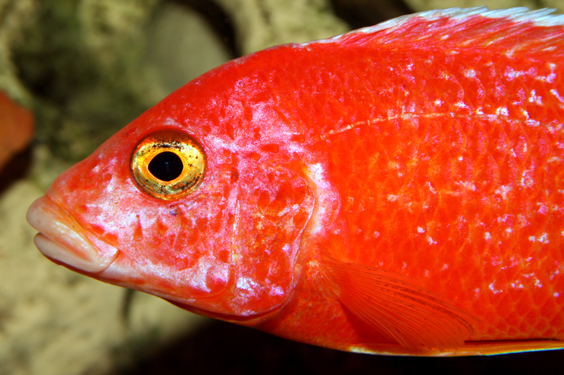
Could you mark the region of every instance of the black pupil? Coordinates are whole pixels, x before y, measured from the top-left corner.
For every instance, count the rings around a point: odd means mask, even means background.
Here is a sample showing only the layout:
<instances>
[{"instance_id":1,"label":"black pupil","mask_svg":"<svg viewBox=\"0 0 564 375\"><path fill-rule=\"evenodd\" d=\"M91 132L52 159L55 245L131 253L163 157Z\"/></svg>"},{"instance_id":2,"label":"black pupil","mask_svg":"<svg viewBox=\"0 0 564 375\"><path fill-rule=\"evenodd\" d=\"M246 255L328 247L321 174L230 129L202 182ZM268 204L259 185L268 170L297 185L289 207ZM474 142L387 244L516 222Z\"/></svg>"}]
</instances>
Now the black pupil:
<instances>
[{"instance_id":1,"label":"black pupil","mask_svg":"<svg viewBox=\"0 0 564 375\"><path fill-rule=\"evenodd\" d=\"M181 160L179 156L172 152L165 151L159 154L152 159L149 164L148 168L151 174L158 179L164 181L170 181L176 178L181 174L183 169L183 165Z\"/></svg>"}]
</instances>

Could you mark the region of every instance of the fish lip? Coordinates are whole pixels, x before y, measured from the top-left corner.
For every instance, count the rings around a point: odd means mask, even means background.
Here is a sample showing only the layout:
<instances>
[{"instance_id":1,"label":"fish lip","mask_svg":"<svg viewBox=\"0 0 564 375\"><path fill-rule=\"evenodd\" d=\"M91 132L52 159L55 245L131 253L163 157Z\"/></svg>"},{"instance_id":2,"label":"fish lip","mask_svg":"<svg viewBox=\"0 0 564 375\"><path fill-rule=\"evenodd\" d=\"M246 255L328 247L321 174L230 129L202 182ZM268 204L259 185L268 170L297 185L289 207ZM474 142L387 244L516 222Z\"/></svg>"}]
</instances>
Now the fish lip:
<instances>
[{"instance_id":1,"label":"fish lip","mask_svg":"<svg viewBox=\"0 0 564 375\"><path fill-rule=\"evenodd\" d=\"M108 268L116 258L119 252L115 247L105 245L103 252L89 240L83 227L68 211L58 205L49 196L43 196L33 202L26 214L27 222L40 233L35 236L34 243L41 253L50 259L76 269L89 273L99 273Z\"/></svg>"}]
</instances>

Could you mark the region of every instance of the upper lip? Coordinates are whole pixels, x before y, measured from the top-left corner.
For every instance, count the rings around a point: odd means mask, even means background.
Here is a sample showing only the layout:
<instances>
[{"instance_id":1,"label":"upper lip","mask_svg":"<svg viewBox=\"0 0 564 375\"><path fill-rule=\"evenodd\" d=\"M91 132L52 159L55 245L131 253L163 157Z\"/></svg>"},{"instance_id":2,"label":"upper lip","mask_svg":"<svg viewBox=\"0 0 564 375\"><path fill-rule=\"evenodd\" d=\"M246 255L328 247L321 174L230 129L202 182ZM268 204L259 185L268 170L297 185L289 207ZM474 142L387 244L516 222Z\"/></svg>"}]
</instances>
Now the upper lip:
<instances>
[{"instance_id":1,"label":"upper lip","mask_svg":"<svg viewBox=\"0 0 564 375\"><path fill-rule=\"evenodd\" d=\"M85 272L96 273L104 271L114 260L118 254L118 249L104 245L104 251L102 251L89 240L85 230L79 222L64 209L51 200L48 196L43 196L32 203L27 213L27 220L29 224L40 232L35 236L34 241L38 249L47 257Z\"/></svg>"}]
</instances>

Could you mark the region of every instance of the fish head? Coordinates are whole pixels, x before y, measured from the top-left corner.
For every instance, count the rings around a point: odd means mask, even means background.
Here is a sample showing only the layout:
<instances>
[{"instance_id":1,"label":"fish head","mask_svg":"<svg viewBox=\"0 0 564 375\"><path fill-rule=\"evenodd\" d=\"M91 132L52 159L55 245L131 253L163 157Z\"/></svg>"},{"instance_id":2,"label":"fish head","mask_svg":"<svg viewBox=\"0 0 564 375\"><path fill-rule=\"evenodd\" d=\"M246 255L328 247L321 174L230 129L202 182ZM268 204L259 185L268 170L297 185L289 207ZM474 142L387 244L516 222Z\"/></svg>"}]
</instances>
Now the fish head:
<instances>
[{"instance_id":1,"label":"fish head","mask_svg":"<svg viewBox=\"0 0 564 375\"><path fill-rule=\"evenodd\" d=\"M198 81L187 85L143 114L104 143L93 154L58 177L43 197L34 202L28 212L28 222L39 231L34 242L44 255L59 264L102 281L150 293L202 314L214 317L252 317L275 310L287 301L297 282L301 241L314 207L313 192L293 156L271 143L247 137L264 117L251 119L245 111L224 111L233 102L229 95L213 95L213 80L204 86ZM244 124L247 131L233 132L232 124ZM223 79L220 92L229 91L229 85Z\"/></svg>"}]
</instances>

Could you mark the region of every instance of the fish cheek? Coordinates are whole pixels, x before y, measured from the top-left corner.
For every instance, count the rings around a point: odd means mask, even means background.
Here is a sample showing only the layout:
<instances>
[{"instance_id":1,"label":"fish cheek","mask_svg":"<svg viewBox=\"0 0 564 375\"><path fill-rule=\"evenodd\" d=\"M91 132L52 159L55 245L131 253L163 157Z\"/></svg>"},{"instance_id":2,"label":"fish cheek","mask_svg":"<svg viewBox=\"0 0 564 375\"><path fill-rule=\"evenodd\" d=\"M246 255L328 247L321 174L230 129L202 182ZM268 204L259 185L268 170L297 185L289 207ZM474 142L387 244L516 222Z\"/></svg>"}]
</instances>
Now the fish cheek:
<instances>
[{"instance_id":1,"label":"fish cheek","mask_svg":"<svg viewBox=\"0 0 564 375\"><path fill-rule=\"evenodd\" d=\"M234 234L234 269L236 273L237 286L234 292L234 302L239 303L254 314L263 313L282 305L291 294L299 275L295 275L295 267L301 243L301 237L313 211L314 203L313 191L307 184L305 179L292 169L256 170L251 178L241 178L238 188L240 209L236 218L237 228Z\"/></svg>"}]
</instances>

